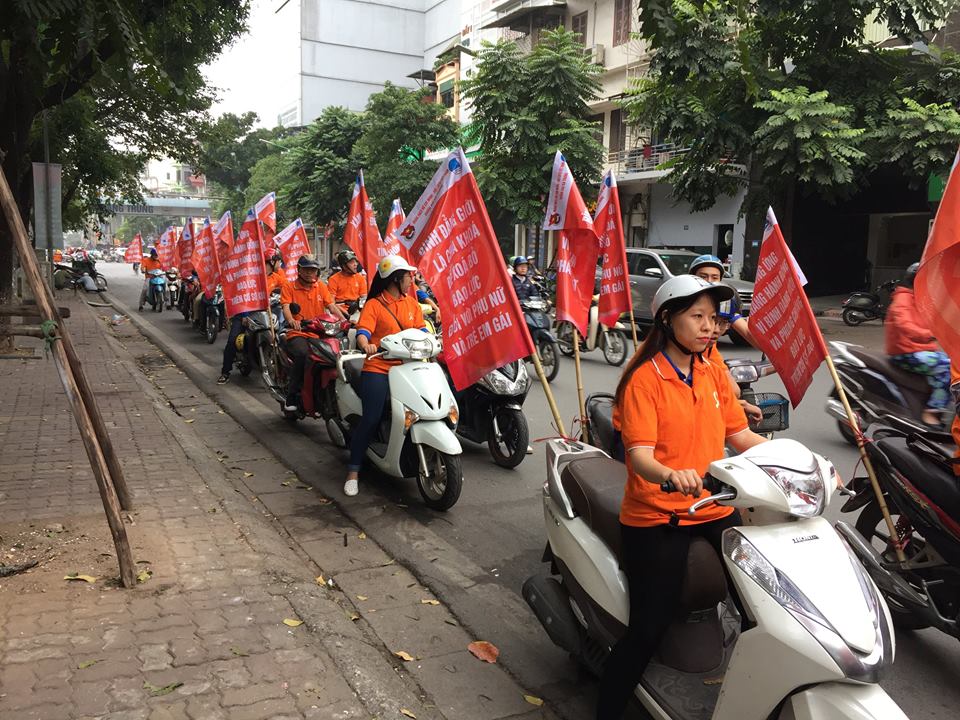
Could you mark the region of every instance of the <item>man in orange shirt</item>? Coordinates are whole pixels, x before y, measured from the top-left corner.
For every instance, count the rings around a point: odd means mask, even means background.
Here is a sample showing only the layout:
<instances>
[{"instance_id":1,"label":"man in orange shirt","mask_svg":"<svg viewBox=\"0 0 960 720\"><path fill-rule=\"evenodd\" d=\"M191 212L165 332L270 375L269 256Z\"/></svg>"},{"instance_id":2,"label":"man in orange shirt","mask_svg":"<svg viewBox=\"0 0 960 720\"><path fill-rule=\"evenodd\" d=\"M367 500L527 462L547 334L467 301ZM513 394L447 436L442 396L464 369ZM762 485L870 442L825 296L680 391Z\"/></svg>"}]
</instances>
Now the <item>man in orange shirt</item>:
<instances>
[{"instance_id":1,"label":"man in orange shirt","mask_svg":"<svg viewBox=\"0 0 960 720\"><path fill-rule=\"evenodd\" d=\"M268 297L276 290L280 289L286 280L284 271L281 266L282 256L279 250L275 249L265 257L266 269L268 274L267 281L267 291Z\"/></svg>"},{"instance_id":2,"label":"man in orange shirt","mask_svg":"<svg viewBox=\"0 0 960 720\"><path fill-rule=\"evenodd\" d=\"M336 302L345 307L367 296L367 281L365 276L359 273L359 263L354 253L349 250L338 253L337 260L341 270L331 276L328 280L328 287Z\"/></svg>"},{"instance_id":3,"label":"man in orange shirt","mask_svg":"<svg viewBox=\"0 0 960 720\"><path fill-rule=\"evenodd\" d=\"M313 255L308 254L300 257L297 264L298 274L296 281L284 283L281 287L281 302L283 315L290 329L286 334L286 347L293 359L287 398L284 405L284 411L293 412L298 411L306 358L309 353L308 334L301 332L301 323L306 320L314 319L328 312L343 320L344 316L337 306L325 284L319 280L320 264ZM294 304L299 305L295 314L290 306Z\"/></svg>"},{"instance_id":4,"label":"man in orange shirt","mask_svg":"<svg viewBox=\"0 0 960 720\"><path fill-rule=\"evenodd\" d=\"M162 269L157 249L150 246L148 256L142 259L141 268L144 278L144 283L140 294L138 311L142 311L146 300L149 287L149 273L153 270Z\"/></svg>"}]
</instances>

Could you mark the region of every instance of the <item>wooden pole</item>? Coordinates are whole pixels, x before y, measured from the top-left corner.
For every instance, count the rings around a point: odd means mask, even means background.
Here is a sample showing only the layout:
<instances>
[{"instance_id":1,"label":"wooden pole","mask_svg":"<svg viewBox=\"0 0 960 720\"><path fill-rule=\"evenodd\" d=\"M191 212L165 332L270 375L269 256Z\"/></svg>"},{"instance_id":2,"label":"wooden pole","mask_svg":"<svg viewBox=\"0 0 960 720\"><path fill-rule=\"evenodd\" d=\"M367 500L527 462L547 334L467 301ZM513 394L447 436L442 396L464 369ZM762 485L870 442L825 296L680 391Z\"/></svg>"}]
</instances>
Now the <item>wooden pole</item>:
<instances>
[{"instance_id":1,"label":"wooden pole","mask_svg":"<svg viewBox=\"0 0 960 720\"><path fill-rule=\"evenodd\" d=\"M571 323L576 378L578 399L578 409L580 420L580 437L585 442L587 441L586 422L585 403L580 356L580 335L578 329Z\"/></svg>"},{"instance_id":2,"label":"wooden pole","mask_svg":"<svg viewBox=\"0 0 960 720\"><path fill-rule=\"evenodd\" d=\"M890 540L894 547L898 561L902 564L906 562L906 557L900 544L896 529L878 481L871 461L866 451L861 430L856 415L851 407L831 356L827 353L826 362L840 399L846 413L848 422L857 442L858 449L890 536Z\"/></svg>"},{"instance_id":3,"label":"wooden pole","mask_svg":"<svg viewBox=\"0 0 960 720\"><path fill-rule=\"evenodd\" d=\"M28 240L26 231L5 175L0 170L0 201L27 279L44 319L56 323L57 337L50 343L59 375L69 402L95 476L116 550L123 587L131 588L136 585L135 568L125 528L120 513L120 506L110 469L87 406L77 380L83 374L78 361L76 368L71 362L72 344L52 299L49 288L44 283Z\"/></svg>"},{"instance_id":4,"label":"wooden pole","mask_svg":"<svg viewBox=\"0 0 960 720\"><path fill-rule=\"evenodd\" d=\"M635 317L631 308L630 317L630 321L632 336L632 340L635 354L639 348L638 336Z\"/></svg>"}]
</instances>

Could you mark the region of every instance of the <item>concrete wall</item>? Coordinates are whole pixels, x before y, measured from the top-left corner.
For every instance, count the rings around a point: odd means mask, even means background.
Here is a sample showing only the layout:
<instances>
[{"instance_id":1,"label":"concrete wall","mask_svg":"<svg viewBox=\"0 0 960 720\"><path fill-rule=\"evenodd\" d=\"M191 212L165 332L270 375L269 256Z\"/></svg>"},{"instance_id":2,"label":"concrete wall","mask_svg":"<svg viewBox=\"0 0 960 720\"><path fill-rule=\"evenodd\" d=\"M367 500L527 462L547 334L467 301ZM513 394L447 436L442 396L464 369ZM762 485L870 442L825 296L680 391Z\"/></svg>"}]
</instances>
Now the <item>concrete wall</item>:
<instances>
[{"instance_id":1,"label":"concrete wall","mask_svg":"<svg viewBox=\"0 0 960 720\"><path fill-rule=\"evenodd\" d=\"M647 245L652 247L695 246L714 248L717 225L734 224L734 236L732 262L738 265L743 263L745 220L737 218L745 194L745 190L732 198L722 196L710 210L693 213L685 201L677 204L671 193L669 182L660 182L652 186L649 217L649 232Z\"/></svg>"},{"instance_id":2,"label":"concrete wall","mask_svg":"<svg viewBox=\"0 0 960 720\"><path fill-rule=\"evenodd\" d=\"M449 46L454 40L459 41L462 27L462 6L471 0L424 0L424 23L423 68L432 69L436 56Z\"/></svg>"}]
</instances>

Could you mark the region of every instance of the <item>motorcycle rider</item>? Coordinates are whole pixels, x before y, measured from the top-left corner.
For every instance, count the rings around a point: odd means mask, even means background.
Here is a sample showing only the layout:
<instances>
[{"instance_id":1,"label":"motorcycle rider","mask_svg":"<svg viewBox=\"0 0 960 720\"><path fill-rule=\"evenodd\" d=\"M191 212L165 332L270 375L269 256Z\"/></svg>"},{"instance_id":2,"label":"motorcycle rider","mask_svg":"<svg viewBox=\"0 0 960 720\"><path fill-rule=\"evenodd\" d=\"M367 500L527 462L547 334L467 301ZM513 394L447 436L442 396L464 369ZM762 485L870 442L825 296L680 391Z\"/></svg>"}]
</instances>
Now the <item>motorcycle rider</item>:
<instances>
[{"instance_id":1,"label":"motorcycle rider","mask_svg":"<svg viewBox=\"0 0 960 720\"><path fill-rule=\"evenodd\" d=\"M267 294L269 298L271 293L282 286L286 280L285 274L282 268L282 254L277 248L269 252L265 258L265 262L267 274Z\"/></svg>"},{"instance_id":2,"label":"motorcycle rider","mask_svg":"<svg viewBox=\"0 0 960 720\"><path fill-rule=\"evenodd\" d=\"M886 352L892 364L906 371L924 375L932 390L922 417L923 422L932 427L941 426L940 411L947 407L949 401L950 371L950 359L941 350L916 305L913 287L919 263L913 263L907 269L899 287L894 290L885 321L885 338Z\"/></svg>"},{"instance_id":3,"label":"motorcycle rider","mask_svg":"<svg viewBox=\"0 0 960 720\"><path fill-rule=\"evenodd\" d=\"M740 523L735 509L710 504L694 517L686 515L691 496L703 496L702 477L711 462L724 457L725 443L739 453L766 440L749 429L744 413L734 397L725 367L703 357L714 331L719 304L734 295L731 287L687 275L668 279L657 291L652 306L655 322L643 344L625 368L616 391L616 404L620 412L628 475L621 511L622 564L631 589L629 627L608 658L598 691L597 720L620 719L636 686L674 615L684 577L688 547L693 536L705 537L720 554L722 531ZM659 489L662 482L670 482L677 491L666 493Z\"/></svg>"},{"instance_id":4,"label":"motorcycle rider","mask_svg":"<svg viewBox=\"0 0 960 720\"><path fill-rule=\"evenodd\" d=\"M150 271L162 269L158 254L157 248L151 246L148 251L148 255L142 259L141 268L143 273L144 281L140 294L138 310L142 312L146 301L149 288Z\"/></svg>"},{"instance_id":5,"label":"motorcycle rider","mask_svg":"<svg viewBox=\"0 0 960 720\"><path fill-rule=\"evenodd\" d=\"M741 307L736 293L728 304L724 302L717 317L726 321L727 327L721 335L731 328L752 346L756 347L754 340L749 328L748 320L741 315L739 311ZM717 256L706 254L693 259L688 272L703 279L712 284L720 283L724 276L724 268L722 262Z\"/></svg>"},{"instance_id":6,"label":"motorcycle rider","mask_svg":"<svg viewBox=\"0 0 960 720\"><path fill-rule=\"evenodd\" d=\"M337 261L341 269L329 277L327 281L328 288L337 303L346 306L359 301L367 296L367 284L366 277L359 272L359 263L353 251L346 250L337 254Z\"/></svg>"},{"instance_id":7,"label":"motorcycle rider","mask_svg":"<svg viewBox=\"0 0 960 720\"><path fill-rule=\"evenodd\" d=\"M326 311L343 320L344 315L336 304L326 285L319 279L321 267L315 256L311 254L305 254L298 259L297 266L298 273L296 281L284 283L281 287L281 302L283 315L290 330L286 334L286 346L293 359L287 398L284 405L284 410L292 412L297 410L299 406L305 362L310 350L306 340L307 334L301 332L302 321L317 318ZM295 315L289 306L295 303L299 305L299 312Z\"/></svg>"},{"instance_id":8,"label":"motorcycle rider","mask_svg":"<svg viewBox=\"0 0 960 720\"><path fill-rule=\"evenodd\" d=\"M357 347L369 356L378 352L378 346L382 338L405 329L418 328L426 331L425 323L419 303L408 293L416 270L399 255L385 256L380 262L357 325ZM351 439L348 472L344 487L344 494L351 497L359 494L358 477L367 448L382 417L389 394L388 374L390 367L400 362L368 357L363 366L360 393L364 413Z\"/></svg>"},{"instance_id":9,"label":"motorcycle rider","mask_svg":"<svg viewBox=\"0 0 960 720\"><path fill-rule=\"evenodd\" d=\"M529 263L527 258L523 256L515 256L511 262L514 272L512 276L512 283L518 299L521 303L532 298L541 296L539 287L529 275Z\"/></svg>"}]
</instances>

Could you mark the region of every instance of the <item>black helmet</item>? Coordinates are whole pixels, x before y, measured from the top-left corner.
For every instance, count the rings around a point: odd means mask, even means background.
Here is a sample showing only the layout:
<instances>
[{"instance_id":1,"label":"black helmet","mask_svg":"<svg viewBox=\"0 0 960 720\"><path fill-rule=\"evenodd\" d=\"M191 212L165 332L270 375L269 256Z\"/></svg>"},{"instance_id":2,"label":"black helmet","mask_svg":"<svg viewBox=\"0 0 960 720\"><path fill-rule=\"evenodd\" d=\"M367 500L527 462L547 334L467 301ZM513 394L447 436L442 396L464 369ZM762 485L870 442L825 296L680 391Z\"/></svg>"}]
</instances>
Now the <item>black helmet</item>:
<instances>
[{"instance_id":1,"label":"black helmet","mask_svg":"<svg viewBox=\"0 0 960 720\"><path fill-rule=\"evenodd\" d=\"M282 252L278 249L274 248L266 253L266 257L265 258L266 262L282 262Z\"/></svg>"},{"instance_id":2,"label":"black helmet","mask_svg":"<svg viewBox=\"0 0 960 720\"><path fill-rule=\"evenodd\" d=\"M337 257L337 261L338 265L342 268L346 267L347 263L353 260L357 260L355 253L349 250L345 250L338 253Z\"/></svg>"},{"instance_id":3,"label":"black helmet","mask_svg":"<svg viewBox=\"0 0 960 720\"><path fill-rule=\"evenodd\" d=\"M311 268L319 271L321 269L321 265L314 255L310 254L304 254L298 259L297 266L298 270Z\"/></svg>"},{"instance_id":4,"label":"black helmet","mask_svg":"<svg viewBox=\"0 0 960 720\"><path fill-rule=\"evenodd\" d=\"M920 262L916 262L907 267L901 285L907 288L913 288L915 278L920 266Z\"/></svg>"}]
</instances>

